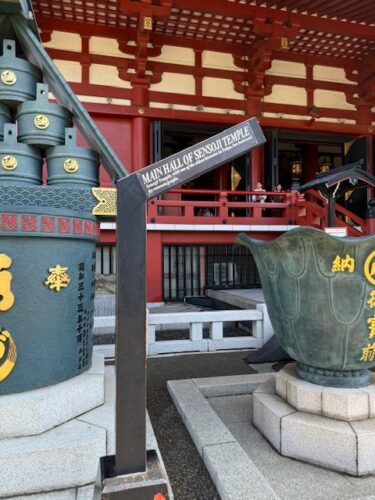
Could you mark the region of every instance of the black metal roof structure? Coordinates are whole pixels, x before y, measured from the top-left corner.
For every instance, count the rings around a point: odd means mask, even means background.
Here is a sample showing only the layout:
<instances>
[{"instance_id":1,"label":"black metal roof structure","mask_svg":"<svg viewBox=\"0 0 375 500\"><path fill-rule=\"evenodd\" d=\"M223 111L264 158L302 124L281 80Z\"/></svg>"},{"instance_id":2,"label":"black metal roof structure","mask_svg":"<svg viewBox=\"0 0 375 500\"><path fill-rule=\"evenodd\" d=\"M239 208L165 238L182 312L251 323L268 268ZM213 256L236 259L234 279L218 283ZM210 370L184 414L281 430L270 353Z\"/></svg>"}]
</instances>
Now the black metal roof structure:
<instances>
[{"instance_id":1,"label":"black metal roof structure","mask_svg":"<svg viewBox=\"0 0 375 500\"><path fill-rule=\"evenodd\" d=\"M315 179L305 184L297 189L302 193L310 189L314 189L327 199L328 205L328 216L329 226L335 226L335 199L339 197L348 191L352 191L361 188L375 187L375 176L371 174L362 168L363 162L363 158L362 160L333 169L326 173L317 173Z\"/></svg>"},{"instance_id":2,"label":"black metal roof structure","mask_svg":"<svg viewBox=\"0 0 375 500\"><path fill-rule=\"evenodd\" d=\"M317 178L299 187L299 192L305 192L310 189L315 189L325 195L332 191L336 191L335 194L341 194L346 191L355 189L359 187L363 187L363 184L373 187L375 187L375 176L371 174L362 168L363 160L359 160L359 161L335 168L326 173L316 173Z\"/></svg>"}]
</instances>

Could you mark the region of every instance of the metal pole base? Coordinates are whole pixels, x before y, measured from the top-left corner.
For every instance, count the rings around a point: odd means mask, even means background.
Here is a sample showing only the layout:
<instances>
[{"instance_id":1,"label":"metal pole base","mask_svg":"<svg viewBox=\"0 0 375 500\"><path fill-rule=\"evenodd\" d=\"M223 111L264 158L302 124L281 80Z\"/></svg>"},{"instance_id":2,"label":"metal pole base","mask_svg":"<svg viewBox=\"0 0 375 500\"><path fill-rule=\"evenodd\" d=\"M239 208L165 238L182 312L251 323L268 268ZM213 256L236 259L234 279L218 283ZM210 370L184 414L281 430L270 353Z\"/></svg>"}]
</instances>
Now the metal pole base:
<instances>
[{"instance_id":1,"label":"metal pole base","mask_svg":"<svg viewBox=\"0 0 375 500\"><path fill-rule=\"evenodd\" d=\"M155 450L147 450L147 466L146 471L123 475L119 476L115 476L115 455L102 457L100 461L97 480L95 487L93 500L165 500L169 499L166 479L163 475L160 463L157 454Z\"/></svg>"}]
</instances>

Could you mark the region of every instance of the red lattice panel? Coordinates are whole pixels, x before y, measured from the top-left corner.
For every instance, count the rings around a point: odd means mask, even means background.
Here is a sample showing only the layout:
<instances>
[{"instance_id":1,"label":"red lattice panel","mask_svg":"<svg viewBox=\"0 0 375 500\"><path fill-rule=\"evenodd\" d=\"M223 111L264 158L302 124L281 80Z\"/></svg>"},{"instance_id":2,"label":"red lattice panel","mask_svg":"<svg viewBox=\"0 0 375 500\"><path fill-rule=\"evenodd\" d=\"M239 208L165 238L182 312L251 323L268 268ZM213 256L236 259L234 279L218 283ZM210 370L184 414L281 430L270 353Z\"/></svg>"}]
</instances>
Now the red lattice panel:
<instances>
[{"instance_id":1,"label":"red lattice panel","mask_svg":"<svg viewBox=\"0 0 375 500\"><path fill-rule=\"evenodd\" d=\"M137 17L129 17L119 11L119 0L98 0L94 1L78 0L66 0L62 1L52 0L33 0L33 4L36 16L40 16L100 25L114 27L135 29L137 26Z\"/></svg>"},{"instance_id":2,"label":"red lattice panel","mask_svg":"<svg viewBox=\"0 0 375 500\"><path fill-rule=\"evenodd\" d=\"M230 0L239 3L246 3L250 5L263 6L279 9L286 8L289 12L294 11L311 15L316 15L330 19L337 19L357 22L358 23L365 23L370 25L375 24L375 7L374 0L361 0L354 2L351 0L248 0L245 2L242 0Z\"/></svg>"},{"instance_id":3,"label":"red lattice panel","mask_svg":"<svg viewBox=\"0 0 375 500\"><path fill-rule=\"evenodd\" d=\"M330 33L317 32L312 30L301 29L299 35L293 39L289 41L289 48L290 52L305 55L309 55L331 57L336 57L342 59L362 59L367 56L375 53L375 40L338 35Z\"/></svg>"},{"instance_id":4,"label":"red lattice panel","mask_svg":"<svg viewBox=\"0 0 375 500\"><path fill-rule=\"evenodd\" d=\"M216 41L222 43L252 45L258 37L252 32L253 26L251 20L243 19L232 16L215 15L209 12L203 12L192 10L172 8L172 12L167 21L157 21L155 24L155 32L159 34L167 35L201 41Z\"/></svg>"},{"instance_id":5,"label":"red lattice panel","mask_svg":"<svg viewBox=\"0 0 375 500\"><path fill-rule=\"evenodd\" d=\"M153 30L155 34L200 41L215 42L229 44L243 45L250 48L259 38L254 34L252 20L234 16L220 15L213 13L173 7L170 16L165 20L155 20ZM120 11L120 0L99 0L95 1L75 0L33 0L36 16L40 16L127 29L137 30L138 21L136 16L127 16ZM371 55L375 55L375 40L353 37L301 28L297 37L289 39L289 50L292 54L307 55L322 57L331 57L350 60L359 60ZM275 8L285 7L290 11L303 13L318 14L328 16L330 2L326 0L281 0L230 0L233 4L233 13L236 13L236 4L260 5ZM335 16L350 12L349 0L341 0L335 12ZM365 18L375 20L375 8L372 8L373 15Z\"/></svg>"}]
</instances>

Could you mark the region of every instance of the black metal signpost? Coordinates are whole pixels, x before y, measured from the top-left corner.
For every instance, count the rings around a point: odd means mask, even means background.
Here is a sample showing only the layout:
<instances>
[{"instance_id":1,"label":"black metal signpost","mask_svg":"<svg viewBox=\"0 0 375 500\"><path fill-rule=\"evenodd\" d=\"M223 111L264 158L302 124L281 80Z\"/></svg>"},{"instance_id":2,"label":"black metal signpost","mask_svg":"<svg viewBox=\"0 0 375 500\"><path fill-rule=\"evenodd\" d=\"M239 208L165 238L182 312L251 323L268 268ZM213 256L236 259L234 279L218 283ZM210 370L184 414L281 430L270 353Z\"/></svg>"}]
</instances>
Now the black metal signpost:
<instances>
[{"instance_id":1,"label":"black metal signpost","mask_svg":"<svg viewBox=\"0 0 375 500\"><path fill-rule=\"evenodd\" d=\"M256 119L252 118L230 128L221 133L167 158L142 169L118 181L117 188L117 277L116 346L116 455L101 458L100 489L96 489L96 498L109 499L136 499L143 500L168 498L167 487L155 451L146 451L146 345L147 341L146 306L146 206L147 200L199 176L208 171L232 160L266 141Z\"/></svg>"}]
</instances>

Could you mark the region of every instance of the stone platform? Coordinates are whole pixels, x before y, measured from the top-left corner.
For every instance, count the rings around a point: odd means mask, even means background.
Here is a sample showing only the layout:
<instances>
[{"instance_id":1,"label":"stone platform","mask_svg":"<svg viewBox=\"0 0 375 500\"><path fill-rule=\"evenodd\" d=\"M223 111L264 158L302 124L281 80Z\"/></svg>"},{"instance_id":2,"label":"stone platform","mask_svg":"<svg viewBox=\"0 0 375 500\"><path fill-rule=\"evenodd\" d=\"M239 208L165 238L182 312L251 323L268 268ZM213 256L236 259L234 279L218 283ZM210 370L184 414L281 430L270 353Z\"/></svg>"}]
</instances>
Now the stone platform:
<instances>
[{"instance_id":1,"label":"stone platform","mask_svg":"<svg viewBox=\"0 0 375 500\"><path fill-rule=\"evenodd\" d=\"M25 500L92 500L95 481L101 456L115 454L115 372L113 366L104 366L104 357L95 353L91 370L65 382L34 391L1 397L0 414L1 419L0 434L0 454L2 479L0 483L0 499ZM147 417L147 449L158 449L151 424Z\"/></svg>"},{"instance_id":2,"label":"stone platform","mask_svg":"<svg viewBox=\"0 0 375 500\"><path fill-rule=\"evenodd\" d=\"M357 389L347 389L323 387L299 379L296 374L296 365L294 363L286 366L278 373L259 386L253 393L253 424L278 451L282 455L319 465L356 476L375 474L375 379L370 386Z\"/></svg>"},{"instance_id":3,"label":"stone platform","mask_svg":"<svg viewBox=\"0 0 375 500\"><path fill-rule=\"evenodd\" d=\"M273 382L276 373L264 373L265 366L256 365L261 369L262 373L254 374L169 381L168 388L173 401L215 484L221 498L229 500L268 500L272 499L297 500L374 500L375 482L375 475L358 477L321 466L281 455L255 427L252 422L252 406L256 390L265 382L260 395L271 395L270 387L276 388ZM276 429L281 423L275 418L272 423ZM336 449L339 455L346 450ZM299 436L303 443L303 436Z\"/></svg>"}]
</instances>

